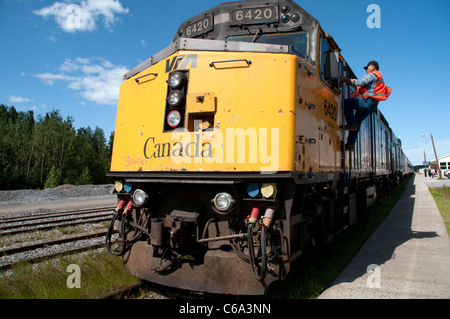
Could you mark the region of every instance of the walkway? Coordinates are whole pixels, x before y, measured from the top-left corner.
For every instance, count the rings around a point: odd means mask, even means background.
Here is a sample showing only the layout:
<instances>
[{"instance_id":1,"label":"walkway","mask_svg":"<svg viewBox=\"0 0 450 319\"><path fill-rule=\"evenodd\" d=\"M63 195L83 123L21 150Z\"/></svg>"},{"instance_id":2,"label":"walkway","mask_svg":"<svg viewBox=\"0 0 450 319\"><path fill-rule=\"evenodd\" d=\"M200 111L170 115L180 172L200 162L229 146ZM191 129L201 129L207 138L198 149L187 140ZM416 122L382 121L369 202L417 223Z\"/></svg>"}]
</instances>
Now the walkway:
<instances>
[{"instance_id":1,"label":"walkway","mask_svg":"<svg viewBox=\"0 0 450 319\"><path fill-rule=\"evenodd\" d=\"M410 181L403 195L388 217L372 235L362 248L325 292L318 297L321 299L450 299L450 241L441 215L427 186L444 184L436 179L426 178L422 175L416 175Z\"/></svg>"}]
</instances>

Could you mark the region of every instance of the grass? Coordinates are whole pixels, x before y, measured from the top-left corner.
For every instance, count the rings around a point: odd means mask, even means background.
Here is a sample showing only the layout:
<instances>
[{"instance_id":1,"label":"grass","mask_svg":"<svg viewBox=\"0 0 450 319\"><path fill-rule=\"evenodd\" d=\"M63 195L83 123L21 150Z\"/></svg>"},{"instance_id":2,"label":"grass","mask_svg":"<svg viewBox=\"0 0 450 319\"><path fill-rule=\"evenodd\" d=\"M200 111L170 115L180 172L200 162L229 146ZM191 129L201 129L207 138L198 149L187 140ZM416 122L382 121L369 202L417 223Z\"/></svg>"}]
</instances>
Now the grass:
<instances>
[{"instance_id":1,"label":"grass","mask_svg":"<svg viewBox=\"0 0 450 319\"><path fill-rule=\"evenodd\" d=\"M274 283L270 288L267 295L268 298L281 299L311 299L316 298L325 290L344 268L381 223L389 214L403 193L409 180L405 179L400 185L390 196L374 207L370 209L354 224L336 237L332 243L320 249L315 249L310 251L295 262L291 264L291 270L286 280Z\"/></svg>"},{"instance_id":2,"label":"grass","mask_svg":"<svg viewBox=\"0 0 450 319\"><path fill-rule=\"evenodd\" d=\"M92 251L82 257L63 256L56 260L49 260L33 265L28 262L23 262L16 265L7 274L6 272L0 273L0 299L76 299L95 298L128 284L139 282L139 280L125 271L123 268L122 258L113 256L105 251ZM78 265L81 271L80 282L80 288L69 288L67 282L76 283L70 276L76 274L72 271L68 271L68 266L73 264Z\"/></svg>"},{"instance_id":3,"label":"grass","mask_svg":"<svg viewBox=\"0 0 450 319\"><path fill-rule=\"evenodd\" d=\"M450 237L450 187L442 187L440 188L429 188L430 191L434 199L443 218L447 231Z\"/></svg>"}]
</instances>

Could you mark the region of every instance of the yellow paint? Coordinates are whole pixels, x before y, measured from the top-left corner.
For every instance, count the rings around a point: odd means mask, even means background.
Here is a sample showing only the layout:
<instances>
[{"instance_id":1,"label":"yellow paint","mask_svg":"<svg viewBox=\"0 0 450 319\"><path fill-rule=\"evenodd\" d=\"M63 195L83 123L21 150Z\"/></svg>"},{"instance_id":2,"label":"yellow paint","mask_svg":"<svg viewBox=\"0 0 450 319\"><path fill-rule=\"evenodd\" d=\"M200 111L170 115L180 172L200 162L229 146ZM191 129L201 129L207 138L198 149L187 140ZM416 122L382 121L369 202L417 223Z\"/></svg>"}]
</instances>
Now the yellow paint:
<instances>
[{"instance_id":1,"label":"yellow paint","mask_svg":"<svg viewBox=\"0 0 450 319\"><path fill-rule=\"evenodd\" d=\"M288 171L294 170L295 143L293 139L296 113L296 83L297 57L293 55L264 53L232 52L179 51L175 54L145 70L134 77L149 73L159 73L156 77L138 83L132 78L124 82L121 87L117 115L111 171L218 171L235 172L242 171L265 172ZM189 70L186 123L185 127L192 131L182 133L163 132L168 74L165 69L170 66L175 56L186 57L178 66ZM208 131L195 130L195 126L189 125L188 121L194 114L199 122L211 122ZM232 60L247 59L252 64L227 62L210 66L211 62ZM205 95L204 105L193 100L198 95ZM187 62L187 56L197 55L196 60L192 59Z\"/></svg>"},{"instance_id":2,"label":"yellow paint","mask_svg":"<svg viewBox=\"0 0 450 319\"><path fill-rule=\"evenodd\" d=\"M188 94L186 101L187 114L200 113L214 113L215 109L215 100L214 93L208 93L198 93Z\"/></svg>"},{"instance_id":3,"label":"yellow paint","mask_svg":"<svg viewBox=\"0 0 450 319\"><path fill-rule=\"evenodd\" d=\"M315 172L338 171L341 169L340 157L341 155L341 136L342 132L341 127L342 118L341 103L339 97L339 92L330 88L322 79L319 67L302 61L309 70L314 70L314 74L310 76L304 67L298 68L296 76L296 92L297 96L295 133L294 137L295 143L295 171Z\"/></svg>"}]
</instances>

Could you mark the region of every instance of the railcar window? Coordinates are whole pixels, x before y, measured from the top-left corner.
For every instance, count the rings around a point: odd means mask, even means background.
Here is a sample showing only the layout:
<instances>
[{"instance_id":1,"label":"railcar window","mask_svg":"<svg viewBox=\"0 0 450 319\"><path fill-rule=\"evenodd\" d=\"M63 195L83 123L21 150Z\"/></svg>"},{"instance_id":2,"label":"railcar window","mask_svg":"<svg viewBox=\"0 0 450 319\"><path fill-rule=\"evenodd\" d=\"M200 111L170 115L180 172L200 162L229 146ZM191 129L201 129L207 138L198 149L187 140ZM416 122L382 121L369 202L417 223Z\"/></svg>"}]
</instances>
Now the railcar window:
<instances>
[{"instance_id":1,"label":"railcar window","mask_svg":"<svg viewBox=\"0 0 450 319\"><path fill-rule=\"evenodd\" d=\"M228 41L235 41L250 42L272 44L289 45L291 52L304 58L308 57L307 56L307 49L308 37L306 31L299 32L288 33L278 34L280 33L274 34L248 35L243 35L229 36L225 39Z\"/></svg>"}]
</instances>

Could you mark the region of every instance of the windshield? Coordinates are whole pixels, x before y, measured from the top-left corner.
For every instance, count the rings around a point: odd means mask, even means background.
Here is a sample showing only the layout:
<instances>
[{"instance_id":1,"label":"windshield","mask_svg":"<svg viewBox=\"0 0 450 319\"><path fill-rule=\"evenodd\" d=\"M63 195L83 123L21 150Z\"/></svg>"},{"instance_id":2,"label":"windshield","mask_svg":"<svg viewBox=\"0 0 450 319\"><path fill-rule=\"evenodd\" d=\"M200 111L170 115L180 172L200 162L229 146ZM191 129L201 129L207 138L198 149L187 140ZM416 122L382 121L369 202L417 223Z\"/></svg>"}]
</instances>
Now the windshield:
<instances>
[{"instance_id":1,"label":"windshield","mask_svg":"<svg viewBox=\"0 0 450 319\"><path fill-rule=\"evenodd\" d=\"M258 33L254 35L242 35L230 36L225 39L228 41L235 41L250 42L272 44L289 45L291 52L295 54L299 55L303 57L307 57L307 31L302 31L300 32L285 33L267 34L260 34Z\"/></svg>"}]
</instances>

